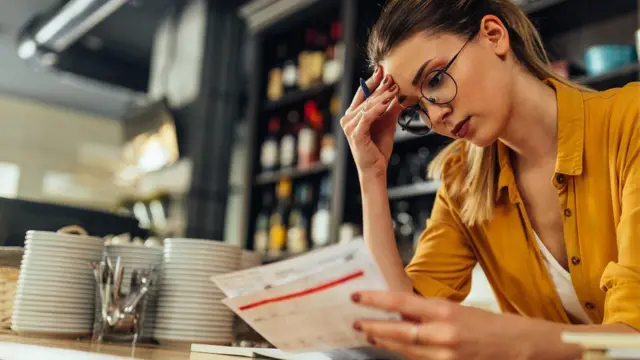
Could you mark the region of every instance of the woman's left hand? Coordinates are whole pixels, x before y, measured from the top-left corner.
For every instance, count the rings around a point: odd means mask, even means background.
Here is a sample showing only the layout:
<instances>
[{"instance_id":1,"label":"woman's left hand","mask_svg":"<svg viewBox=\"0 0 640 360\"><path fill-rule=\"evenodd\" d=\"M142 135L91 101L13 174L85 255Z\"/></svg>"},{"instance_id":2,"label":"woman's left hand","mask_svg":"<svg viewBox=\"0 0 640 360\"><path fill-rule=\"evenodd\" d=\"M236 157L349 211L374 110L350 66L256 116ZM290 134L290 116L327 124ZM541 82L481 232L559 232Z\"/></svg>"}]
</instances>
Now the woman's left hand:
<instances>
[{"instance_id":1,"label":"woman's left hand","mask_svg":"<svg viewBox=\"0 0 640 360\"><path fill-rule=\"evenodd\" d=\"M528 359L534 343L522 330L526 328L527 319L516 315L506 314L502 315L464 306L442 299L428 299L408 293L374 292L360 292L353 295L353 301L361 305L402 314L404 321L382 321L362 320L355 323L353 328L366 334L370 343L378 347L398 353L409 359L463 359L468 360L501 359Z\"/></svg>"}]
</instances>

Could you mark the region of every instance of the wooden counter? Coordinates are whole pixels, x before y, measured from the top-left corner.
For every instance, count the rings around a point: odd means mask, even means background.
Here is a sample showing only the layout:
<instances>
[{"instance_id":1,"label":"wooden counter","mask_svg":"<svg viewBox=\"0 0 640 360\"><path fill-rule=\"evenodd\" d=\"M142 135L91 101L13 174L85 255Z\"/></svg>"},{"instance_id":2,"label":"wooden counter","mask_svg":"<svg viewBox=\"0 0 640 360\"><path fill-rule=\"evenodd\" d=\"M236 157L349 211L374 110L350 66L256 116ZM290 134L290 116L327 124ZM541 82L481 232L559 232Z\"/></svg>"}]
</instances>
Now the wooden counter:
<instances>
[{"instance_id":1,"label":"wooden counter","mask_svg":"<svg viewBox=\"0 0 640 360\"><path fill-rule=\"evenodd\" d=\"M126 358L164 360L232 360L247 359L247 358L219 355L191 353L189 344L185 344L181 346L158 346L146 344L140 344L132 352L132 347L127 344L92 344L90 340L69 340L20 336L14 333L4 330L0 331L0 343L12 343L34 345L57 348L60 349L75 350L100 354L124 357Z\"/></svg>"}]
</instances>

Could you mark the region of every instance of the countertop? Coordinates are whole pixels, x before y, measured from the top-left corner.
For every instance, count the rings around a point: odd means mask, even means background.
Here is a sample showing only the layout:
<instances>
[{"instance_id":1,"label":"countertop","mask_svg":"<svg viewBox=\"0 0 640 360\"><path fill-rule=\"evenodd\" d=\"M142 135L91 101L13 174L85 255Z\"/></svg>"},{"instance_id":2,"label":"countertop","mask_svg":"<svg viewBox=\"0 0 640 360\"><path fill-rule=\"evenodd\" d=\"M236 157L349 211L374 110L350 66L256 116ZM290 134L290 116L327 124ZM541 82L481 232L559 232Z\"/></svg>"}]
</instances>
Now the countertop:
<instances>
[{"instance_id":1,"label":"countertop","mask_svg":"<svg viewBox=\"0 0 640 360\"><path fill-rule=\"evenodd\" d=\"M72 350L81 351L93 354L93 359L99 359L98 354L116 356L131 359L178 360L236 360L245 358L221 355L191 353L189 344L167 345L161 345L139 344L133 351L131 346L127 344L92 344L89 339L74 340L49 338L18 335L9 331L3 330L0 334L0 358L5 359L24 359L28 358L34 360L42 358L48 360L61 359L72 355L74 359L80 359L82 354L70 354L64 350ZM27 345L32 345L56 348L51 354L40 353L34 358L34 347L19 347L20 344ZM11 355L16 357L7 357L2 352L12 351ZM14 352L19 349L21 353L24 349L24 355L20 356ZM92 354L85 354L87 359L92 359Z\"/></svg>"}]
</instances>

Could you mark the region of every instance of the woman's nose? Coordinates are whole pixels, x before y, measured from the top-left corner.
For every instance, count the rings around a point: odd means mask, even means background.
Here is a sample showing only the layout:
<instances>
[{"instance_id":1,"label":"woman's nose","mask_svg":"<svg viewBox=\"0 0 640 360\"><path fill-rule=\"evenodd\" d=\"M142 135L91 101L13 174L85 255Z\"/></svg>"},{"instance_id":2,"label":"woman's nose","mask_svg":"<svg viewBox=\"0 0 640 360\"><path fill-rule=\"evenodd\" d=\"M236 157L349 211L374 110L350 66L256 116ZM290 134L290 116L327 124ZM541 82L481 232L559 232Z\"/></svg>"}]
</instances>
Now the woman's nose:
<instances>
[{"instance_id":1,"label":"woman's nose","mask_svg":"<svg viewBox=\"0 0 640 360\"><path fill-rule=\"evenodd\" d=\"M430 102L425 101L426 109L429 115L430 120L433 122L433 125L441 126L445 123L446 119L452 111L450 104L434 104Z\"/></svg>"}]
</instances>

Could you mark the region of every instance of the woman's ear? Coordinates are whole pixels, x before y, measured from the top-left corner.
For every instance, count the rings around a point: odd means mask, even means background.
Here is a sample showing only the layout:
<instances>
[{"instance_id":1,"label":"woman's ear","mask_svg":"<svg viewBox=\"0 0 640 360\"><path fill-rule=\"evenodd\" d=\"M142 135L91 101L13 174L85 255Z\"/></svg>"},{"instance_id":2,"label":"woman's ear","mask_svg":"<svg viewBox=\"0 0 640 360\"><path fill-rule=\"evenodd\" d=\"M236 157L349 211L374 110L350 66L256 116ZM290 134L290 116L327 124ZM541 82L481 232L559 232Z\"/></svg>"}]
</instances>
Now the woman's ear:
<instances>
[{"instance_id":1,"label":"woman's ear","mask_svg":"<svg viewBox=\"0 0 640 360\"><path fill-rule=\"evenodd\" d=\"M502 21L496 15L485 15L481 21L479 35L489 43L493 51L499 56L505 56L508 52L510 48L510 42L508 30Z\"/></svg>"}]
</instances>

